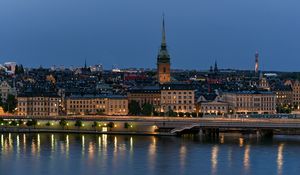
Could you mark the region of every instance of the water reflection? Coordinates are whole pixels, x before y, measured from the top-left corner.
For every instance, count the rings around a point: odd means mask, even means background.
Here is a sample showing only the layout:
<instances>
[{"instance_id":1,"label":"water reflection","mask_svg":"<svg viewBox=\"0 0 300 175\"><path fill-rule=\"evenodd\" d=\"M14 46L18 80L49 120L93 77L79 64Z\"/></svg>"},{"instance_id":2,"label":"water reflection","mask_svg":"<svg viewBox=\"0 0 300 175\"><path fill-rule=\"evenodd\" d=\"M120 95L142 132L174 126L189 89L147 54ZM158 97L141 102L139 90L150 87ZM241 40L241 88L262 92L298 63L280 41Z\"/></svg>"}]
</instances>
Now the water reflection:
<instances>
[{"instance_id":1,"label":"water reflection","mask_svg":"<svg viewBox=\"0 0 300 175\"><path fill-rule=\"evenodd\" d=\"M292 164L294 168L300 160L294 153L300 151L299 145L300 141L292 142L283 140L270 142L263 139L257 143L256 138L246 138L247 141L239 136L233 137L219 137L225 141L221 144L219 139L212 140L198 139L188 137L184 138L169 137L137 136L88 135L64 134L14 134L2 133L0 136L0 167L2 173L8 164L23 167L17 162L26 162L29 168L44 167L48 169L53 169L58 166L71 166L79 172L87 167L103 174L119 174L118 169L122 168L129 174L133 174L138 170L137 174L159 174L158 171L167 174L193 174L189 171L195 167L199 173L202 169L205 174L228 174L229 172L233 174L255 174L260 167L254 161L265 161L269 168L269 174L298 174L293 172L287 173L292 168L286 168ZM276 161L270 161L270 157L277 157ZM28 174L36 174L29 171ZM139 172L144 169L146 172ZM61 172L61 174L69 174L67 173Z\"/></svg>"},{"instance_id":2,"label":"water reflection","mask_svg":"<svg viewBox=\"0 0 300 175\"><path fill-rule=\"evenodd\" d=\"M84 156L85 152L85 137L86 136L82 135L81 142L82 152L82 156Z\"/></svg>"},{"instance_id":3,"label":"water reflection","mask_svg":"<svg viewBox=\"0 0 300 175\"><path fill-rule=\"evenodd\" d=\"M180 155L179 153L180 161L180 166L182 171L184 171L186 162L186 159L187 149L185 145L181 145L180 150Z\"/></svg>"},{"instance_id":4,"label":"water reflection","mask_svg":"<svg viewBox=\"0 0 300 175\"><path fill-rule=\"evenodd\" d=\"M282 142L281 145L280 143L278 147L277 160L277 168L278 174L282 174L282 169L284 160L283 162L283 153L284 145Z\"/></svg>"},{"instance_id":5,"label":"water reflection","mask_svg":"<svg viewBox=\"0 0 300 175\"><path fill-rule=\"evenodd\" d=\"M220 146L216 145L212 147L211 156L211 164L212 174L216 174L217 173L218 157L219 147Z\"/></svg>"},{"instance_id":6,"label":"water reflection","mask_svg":"<svg viewBox=\"0 0 300 175\"><path fill-rule=\"evenodd\" d=\"M151 171L154 171L156 160L156 148L157 150L156 145L157 147L156 142L156 137L153 137L152 135L151 140L152 140L149 146L148 153L148 160L149 160L148 164Z\"/></svg>"},{"instance_id":7,"label":"water reflection","mask_svg":"<svg viewBox=\"0 0 300 175\"><path fill-rule=\"evenodd\" d=\"M69 135L66 135L66 142L65 140L66 148L66 157L68 158L69 157L70 143L69 139Z\"/></svg>"},{"instance_id":8,"label":"water reflection","mask_svg":"<svg viewBox=\"0 0 300 175\"><path fill-rule=\"evenodd\" d=\"M244 158L243 162L244 168L246 172L249 170L250 164L250 145L246 145L245 148L244 154Z\"/></svg>"}]
</instances>

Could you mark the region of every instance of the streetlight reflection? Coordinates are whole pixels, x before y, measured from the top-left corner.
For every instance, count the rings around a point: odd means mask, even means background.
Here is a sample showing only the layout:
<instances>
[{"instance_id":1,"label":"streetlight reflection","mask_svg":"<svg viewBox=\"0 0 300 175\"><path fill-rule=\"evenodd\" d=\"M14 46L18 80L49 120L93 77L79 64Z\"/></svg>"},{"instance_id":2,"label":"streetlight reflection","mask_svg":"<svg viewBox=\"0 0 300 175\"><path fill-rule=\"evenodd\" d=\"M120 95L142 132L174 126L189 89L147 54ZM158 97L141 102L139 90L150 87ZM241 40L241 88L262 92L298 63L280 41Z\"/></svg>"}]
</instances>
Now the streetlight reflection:
<instances>
[{"instance_id":1,"label":"streetlight reflection","mask_svg":"<svg viewBox=\"0 0 300 175\"><path fill-rule=\"evenodd\" d=\"M277 162L277 166L278 174L282 174L282 169L284 161L283 160L283 153L284 145L282 142L281 145L280 143L278 147Z\"/></svg>"},{"instance_id":2,"label":"streetlight reflection","mask_svg":"<svg viewBox=\"0 0 300 175\"><path fill-rule=\"evenodd\" d=\"M218 145L216 145L212 147L211 158L211 162L212 166L211 164L212 170L212 174L216 174L217 171L218 157L219 148Z\"/></svg>"},{"instance_id":3,"label":"streetlight reflection","mask_svg":"<svg viewBox=\"0 0 300 175\"><path fill-rule=\"evenodd\" d=\"M249 170L250 164L250 145L246 145L245 147L244 158L243 162L244 168L245 170Z\"/></svg>"}]
</instances>

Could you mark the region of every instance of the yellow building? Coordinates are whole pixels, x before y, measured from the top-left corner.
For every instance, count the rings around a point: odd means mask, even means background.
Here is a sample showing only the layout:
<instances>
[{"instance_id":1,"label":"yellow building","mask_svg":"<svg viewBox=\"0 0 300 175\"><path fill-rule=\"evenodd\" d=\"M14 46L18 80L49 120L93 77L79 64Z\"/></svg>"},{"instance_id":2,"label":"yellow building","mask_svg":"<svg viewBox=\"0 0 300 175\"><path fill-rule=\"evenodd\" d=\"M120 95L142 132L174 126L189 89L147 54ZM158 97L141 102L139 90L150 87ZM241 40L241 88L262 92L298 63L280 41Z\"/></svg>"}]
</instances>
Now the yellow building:
<instances>
[{"instance_id":1,"label":"yellow building","mask_svg":"<svg viewBox=\"0 0 300 175\"><path fill-rule=\"evenodd\" d=\"M184 112L182 113L188 112L190 113L195 112L195 91L193 87L191 85L187 84L164 84L162 85L161 86L161 112L167 112L171 110L175 112Z\"/></svg>"},{"instance_id":2,"label":"yellow building","mask_svg":"<svg viewBox=\"0 0 300 175\"><path fill-rule=\"evenodd\" d=\"M22 94L18 95L17 100L17 114L19 115L32 116L58 116L59 114L59 108L60 98L58 95L50 93L45 93L41 94L37 93L29 93L25 94Z\"/></svg>"},{"instance_id":3,"label":"yellow building","mask_svg":"<svg viewBox=\"0 0 300 175\"><path fill-rule=\"evenodd\" d=\"M128 95L127 93L129 103L133 101L135 101L139 103L140 107L147 103L153 105L156 111L159 111L160 107L161 94L159 86L150 86L150 87L132 88L128 91Z\"/></svg>"},{"instance_id":4,"label":"yellow building","mask_svg":"<svg viewBox=\"0 0 300 175\"><path fill-rule=\"evenodd\" d=\"M128 101L127 97L123 96L115 95L101 95L97 96L91 95L86 95L82 96L70 96L65 98L65 104L66 114L69 115L78 115L78 114L82 115L95 114L116 115L127 115L128 113Z\"/></svg>"},{"instance_id":5,"label":"yellow building","mask_svg":"<svg viewBox=\"0 0 300 175\"><path fill-rule=\"evenodd\" d=\"M239 91L235 92L227 92L223 94L224 100L226 102L229 104L229 112L232 112L238 114L275 114L276 112L276 96L273 92L267 91Z\"/></svg>"}]
</instances>

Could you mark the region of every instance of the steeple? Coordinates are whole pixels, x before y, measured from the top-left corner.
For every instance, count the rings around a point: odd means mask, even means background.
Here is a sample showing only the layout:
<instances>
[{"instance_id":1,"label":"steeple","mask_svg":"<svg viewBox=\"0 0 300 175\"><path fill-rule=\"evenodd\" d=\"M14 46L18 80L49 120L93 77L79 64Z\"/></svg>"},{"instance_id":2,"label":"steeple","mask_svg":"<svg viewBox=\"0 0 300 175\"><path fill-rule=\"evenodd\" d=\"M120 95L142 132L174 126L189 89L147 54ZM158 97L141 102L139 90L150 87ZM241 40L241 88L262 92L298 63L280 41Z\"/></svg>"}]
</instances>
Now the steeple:
<instances>
[{"instance_id":1,"label":"steeple","mask_svg":"<svg viewBox=\"0 0 300 175\"><path fill-rule=\"evenodd\" d=\"M163 14L162 25L162 38L160 50L157 58L157 62L160 63L169 63L170 61L170 57L168 53L166 41L166 37L165 22L165 18Z\"/></svg>"},{"instance_id":2,"label":"steeple","mask_svg":"<svg viewBox=\"0 0 300 175\"><path fill-rule=\"evenodd\" d=\"M157 74L158 82L161 84L165 83L169 83L171 81L170 70L170 56L167 49L166 38L165 22L165 18L163 14L162 25L162 38L161 45L157 58Z\"/></svg>"},{"instance_id":3,"label":"steeple","mask_svg":"<svg viewBox=\"0 0 300 175\"><path fill-rule=\"evenodd\" d=\"M166 48L166 38L165 25L165 21L164 17L165 18L163 13L162 29L162 41L161 46L165 46Z\"/></svg>"},{"instance_id":4,"label":"steeple","mask_svg":"<svg viewBox=\"0 0 300 175\"><path fill-rule=\"evenodd\" d=\"M85 61L84 68L87 68L87 62L85 58Z\"/></svg>"}]
</instances>

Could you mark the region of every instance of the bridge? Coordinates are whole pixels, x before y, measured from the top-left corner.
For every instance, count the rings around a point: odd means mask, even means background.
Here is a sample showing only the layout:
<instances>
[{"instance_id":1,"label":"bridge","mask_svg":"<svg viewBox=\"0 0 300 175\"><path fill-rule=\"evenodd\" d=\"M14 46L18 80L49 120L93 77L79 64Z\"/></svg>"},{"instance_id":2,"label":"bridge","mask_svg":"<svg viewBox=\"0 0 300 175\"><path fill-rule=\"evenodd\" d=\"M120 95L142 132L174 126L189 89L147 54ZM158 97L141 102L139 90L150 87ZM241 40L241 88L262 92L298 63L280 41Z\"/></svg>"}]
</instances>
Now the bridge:
<instances>
[{"instance_id":1,"label":"bridge","mask_svg":"<svg viewBox=\"0 0 300 175\"><path fill-rule=\"evenodd\" d=\"M9 116L0 116L0 119L9 120L21 120L25 121L27 120L36 119L39 121L58 121L62 119L71 120L69 121L81 120L84 122L98 121L101 122L105 121L106 122L117 122L122 123L129 122L133 122L137 125L141 124L145 125L154 126L157 128L155 132L167 132L171 134L176 134L178 135L186 133L202 132L210 134L216 134L216 135L220 132L227 132L234 131L243 132L247 131L264 133L268 133L276 131L295 131L300 130L300 119L295 117L295 118L220 118L198 118L176 117L164 117L142 116L79 116L42 116L38 117L28 116L19 116L11 115Z\"/></svg>"}]
</instances>

